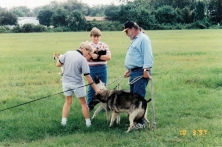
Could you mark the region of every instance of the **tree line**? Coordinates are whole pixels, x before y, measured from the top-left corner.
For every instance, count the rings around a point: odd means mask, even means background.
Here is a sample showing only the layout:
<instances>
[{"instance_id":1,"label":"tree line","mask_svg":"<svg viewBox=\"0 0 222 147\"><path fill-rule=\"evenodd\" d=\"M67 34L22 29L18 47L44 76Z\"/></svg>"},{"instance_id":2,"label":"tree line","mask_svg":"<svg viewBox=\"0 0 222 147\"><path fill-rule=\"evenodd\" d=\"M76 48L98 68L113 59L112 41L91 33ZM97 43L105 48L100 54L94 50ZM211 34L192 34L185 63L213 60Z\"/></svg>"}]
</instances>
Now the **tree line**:
<instances>
[{"instance_id":1,"label":"tree line","mask_svg":"<svg viewBox=\"0 0 222 147\"><path fill-rule=\"evenodd\" d=\"M148 0L116 0L122 3L119 5L109 4L111 5L97 5L90 8L88 5L77 0L68 0L64 2L59 2L53 1L48 5L37 7L32 10L23 6L10 9L0 8L0 26L9 25L16 25L12 30L13 32L42 31L87 31L96 26L102 30L115 31L122 30L124 21L131 20L137 22L143 29L148 30L178 29L196 29L219 28L222 23L222 0ZM24 17L24 16L28 17L33 16L37 17L41 25L36 26L29 24L21 26L17 25L17 17ZM86 22L85 16L101 16L105 17L105 21L98 21L94 20L90 22ZM54 28L50 30L49 26L54 26ZM7 26L3 28L7 30Z\"/></svg>"}]
</instances>

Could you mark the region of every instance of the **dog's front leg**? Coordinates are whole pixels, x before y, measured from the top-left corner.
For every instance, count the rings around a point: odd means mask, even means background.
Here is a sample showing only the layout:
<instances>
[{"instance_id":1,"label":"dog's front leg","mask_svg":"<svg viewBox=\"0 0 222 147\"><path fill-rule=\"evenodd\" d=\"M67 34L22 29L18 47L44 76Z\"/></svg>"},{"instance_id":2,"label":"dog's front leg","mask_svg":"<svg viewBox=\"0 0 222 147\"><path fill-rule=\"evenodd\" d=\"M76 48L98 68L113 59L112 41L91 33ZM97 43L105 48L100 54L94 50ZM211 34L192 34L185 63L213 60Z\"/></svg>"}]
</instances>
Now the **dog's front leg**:
<instances>
[{"instance_id":1,"label":"dog's front leg","mask_svg":"<svg viewBox=\"0 0 222 147\"><path fill-rule=\"evenodd\" d=\"M94 119L99 112L103 109L102 105L100 105L96 110L93 115L92 119Z\"/></svg>"},{"instance_id":2,"label":"dog's front leg","mask_svg":"<svg viewBox=\"0 0 222 147\"><path fill-rule=\"evenodd\" d=\"M116 117L116 123L119 124L120 124L120 113L118 113Z\"/></svg>"},{"instance_id":3,"label":"dog's front leg","mask_svg":"<svg viewBox=\"0 0 222 147\"><path fill-rule=\"evenodd\" d=\"M114 110L112 113L112 117L110 122L110 126L109 126L110 128L113 124L115 120L117 114Z\"/></svg>"},{"instance_id":4,"label":"dog's front leg","mask_svg":"<svg viewBox=\"0 0 222 147\"><path fill-rule=\"evenodd\" d=\"M106 108L106 112L107 122L111 121L110 120L110 110L107 106Z\"/></svg>"}]
</instances>

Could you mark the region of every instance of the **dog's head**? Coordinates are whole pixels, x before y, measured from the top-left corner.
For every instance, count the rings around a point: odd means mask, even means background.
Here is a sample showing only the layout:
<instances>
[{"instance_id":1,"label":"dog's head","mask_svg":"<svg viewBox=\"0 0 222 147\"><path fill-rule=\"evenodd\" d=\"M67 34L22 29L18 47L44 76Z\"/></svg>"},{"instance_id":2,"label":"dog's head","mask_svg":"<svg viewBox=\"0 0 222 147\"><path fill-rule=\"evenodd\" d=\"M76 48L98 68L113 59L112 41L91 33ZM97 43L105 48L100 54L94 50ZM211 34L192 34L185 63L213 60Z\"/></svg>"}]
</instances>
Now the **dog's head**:
<instances>
[{"instance_id":1,"label":"dog's head","mask_svg":"<svg viewBox=\"0 0 222 147\"><path fill-rule=\"evenodd\" d=\"M91 103L90 101L89 105L94 106L98 104L99 102L106 103L107 103L108 99L108 98L112 92L113 91L107 90L103 90L101 94L95 94L92 98Z\"/></svg>"},{"instance_id":2,"label":"dog's head","mask_svg":"<svg viewBox=\"0 0 222 147\"><path fill-rule=\"evenodd\" d=\"M56 53L54 54L53 55L53 59L55 60L59 60L60 54Z\"/></svg>"},{"instance_id":3,"label":"dog's head","mask_svg":"<svg viewBox=\"0 0 222 147\"><path fill-rule=\"evenodd\" d=\"M97 88L101 90L107 90L106 86L105 85L98 77L99 76L95 76L94 78L94 82L95 82Z\"/></svg>"}]
</instances>

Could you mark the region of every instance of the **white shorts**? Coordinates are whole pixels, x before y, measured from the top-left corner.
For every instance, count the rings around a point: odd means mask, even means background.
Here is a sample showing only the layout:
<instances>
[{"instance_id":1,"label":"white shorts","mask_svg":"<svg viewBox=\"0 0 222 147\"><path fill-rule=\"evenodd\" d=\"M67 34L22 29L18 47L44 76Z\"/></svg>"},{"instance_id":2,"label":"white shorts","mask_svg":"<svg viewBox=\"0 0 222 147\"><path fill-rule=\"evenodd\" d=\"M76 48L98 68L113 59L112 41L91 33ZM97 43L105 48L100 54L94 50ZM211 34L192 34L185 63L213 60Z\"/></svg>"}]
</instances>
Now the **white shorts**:
<instances>
[{"instance_id":1,"label":"white shorts","mask_svg":"<svg viewBox=\"0 0 222 147\"><path fill-rule=\"evenodd\" d=\"M72 96L74 93L77 98L85 97L86 95L86 87L83 85L76 85L68 83L62 82L62 86L64 95L67 96Z\"/></svg>"}]
</instances>

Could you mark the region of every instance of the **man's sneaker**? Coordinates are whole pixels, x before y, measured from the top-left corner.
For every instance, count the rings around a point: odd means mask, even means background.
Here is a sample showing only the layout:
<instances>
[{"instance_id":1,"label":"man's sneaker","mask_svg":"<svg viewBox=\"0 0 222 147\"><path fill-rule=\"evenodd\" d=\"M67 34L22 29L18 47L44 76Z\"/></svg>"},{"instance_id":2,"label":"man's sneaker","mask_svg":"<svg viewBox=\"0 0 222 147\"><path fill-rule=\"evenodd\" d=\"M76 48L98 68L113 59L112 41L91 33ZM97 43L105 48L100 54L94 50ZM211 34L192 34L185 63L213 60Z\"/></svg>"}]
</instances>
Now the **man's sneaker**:
<instances>
[{"instance_id":1,"label":"man's sneaker","mask_svg":"<svg viewBox=\"0 0 222 147\"><path fill-rule=\"evenodd\" d=\"M145 125L140 123L136 123L134 122L133 130L134 129L140 129L145 128Z\"/></svg>"}]
</instances>

